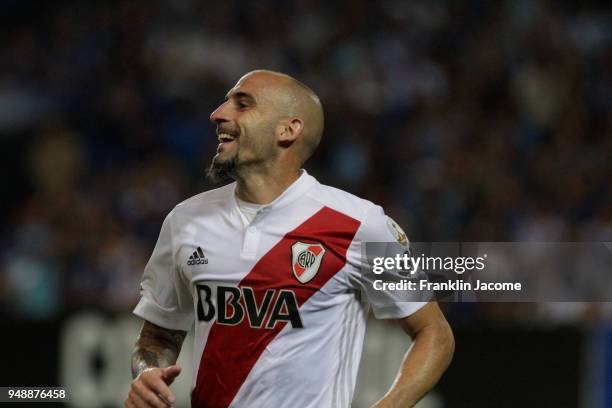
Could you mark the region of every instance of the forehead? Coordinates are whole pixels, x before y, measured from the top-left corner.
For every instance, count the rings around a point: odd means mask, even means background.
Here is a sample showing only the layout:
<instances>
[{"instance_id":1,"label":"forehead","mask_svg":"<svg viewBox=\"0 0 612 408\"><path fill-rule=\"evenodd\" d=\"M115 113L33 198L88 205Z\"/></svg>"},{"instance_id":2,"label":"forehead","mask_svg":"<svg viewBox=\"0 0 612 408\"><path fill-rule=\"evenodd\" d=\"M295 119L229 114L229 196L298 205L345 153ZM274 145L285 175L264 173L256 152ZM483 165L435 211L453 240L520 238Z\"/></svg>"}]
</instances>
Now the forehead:
<instances>
[{"instance_id":1,"label":"forehead","mask_svg":"<svg viewBox=\"0 0 612 408\"><path fill-rule=\"evenodd\" d=\"M282 79L269 74L256 73L254 74L248 74L239 79L233 88L230 89L227 95L229 97L235 94L246 93L256 98L269 97L274 91L278 91L282 86Z\"/></svg>"}]
</instances>

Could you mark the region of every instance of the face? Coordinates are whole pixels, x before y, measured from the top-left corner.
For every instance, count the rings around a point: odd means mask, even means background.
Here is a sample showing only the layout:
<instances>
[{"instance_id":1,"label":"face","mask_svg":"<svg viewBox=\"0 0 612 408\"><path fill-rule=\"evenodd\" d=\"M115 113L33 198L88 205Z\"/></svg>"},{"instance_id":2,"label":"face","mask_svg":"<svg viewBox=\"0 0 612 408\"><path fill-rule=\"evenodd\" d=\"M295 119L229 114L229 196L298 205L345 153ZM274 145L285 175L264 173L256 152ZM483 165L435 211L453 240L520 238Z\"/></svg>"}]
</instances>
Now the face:
<instances>
[{"instance_id":1,"label":"face","mask_svg":"<svg viewBox=\"0 0 612 408\"><path fill-rule=\"evenodd\" d=\"M241 172L248 171L248 167L264 164L276 157L278 150L275 140L275 128L279 121L278 110L274 107L273 99L265 87L270 87L269 80L256 74L252 74L241 78L238 82L228 93L225 100L211 115L210 120L218 126L216 131L219 142L218 148L209 170L209 176L216 181L226 176L237 177Z\"/></svg>"}]
</instances>

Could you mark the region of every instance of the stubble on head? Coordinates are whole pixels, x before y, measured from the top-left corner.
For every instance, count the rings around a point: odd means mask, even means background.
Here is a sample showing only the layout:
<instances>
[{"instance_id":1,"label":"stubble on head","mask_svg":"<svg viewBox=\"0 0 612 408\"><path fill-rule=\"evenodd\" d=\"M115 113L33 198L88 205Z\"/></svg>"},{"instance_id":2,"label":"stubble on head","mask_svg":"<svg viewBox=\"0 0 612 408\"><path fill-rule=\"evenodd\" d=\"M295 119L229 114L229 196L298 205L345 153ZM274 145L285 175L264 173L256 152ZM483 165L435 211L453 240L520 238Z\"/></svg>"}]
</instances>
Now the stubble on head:
<instances>
[{"instance_id":1,"label":"stubble on head","mask_svg":"<svg viewBox=\"0 0 612 408\"><path fill-rule=\"evenodd\" d=\"M213 159L206 176L214 183L220 183L230 178L239 181L252 175L277 173L285 170L276 168L282 149L290 147L293 143L279 142L276 137L277 127L281 120L298 115L306 124L303 137L296 143L299 166L310 156L318 144L323 126L323 114L319 100L312 90L288 75L272 71L256 70L245 75L236 83L235 89L247 88L246 92L253 93L254 88L257 95L257 105L255 109L255 122L252 116L246 116L246 120L242 119L243 126L250 131L243 133L233 121L218 122L217 134L226 133L237 137L239 143L235 155L229 159L225 154L222 161L218 155Z\"/></svg>"}]
</instances>

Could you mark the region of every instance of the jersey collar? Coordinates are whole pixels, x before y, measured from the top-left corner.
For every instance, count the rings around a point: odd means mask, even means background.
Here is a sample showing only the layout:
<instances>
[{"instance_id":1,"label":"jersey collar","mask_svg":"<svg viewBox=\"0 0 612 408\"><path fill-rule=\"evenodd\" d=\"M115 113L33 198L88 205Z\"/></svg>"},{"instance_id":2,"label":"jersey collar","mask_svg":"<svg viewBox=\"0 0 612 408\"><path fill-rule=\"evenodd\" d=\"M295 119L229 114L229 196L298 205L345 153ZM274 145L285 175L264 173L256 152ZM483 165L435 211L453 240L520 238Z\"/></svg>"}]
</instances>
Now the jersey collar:
<instances>
[{"instance_id":1,"label":"jersey collar","mask_svg":"<svg viewBox=\"0 0 612 408\"><path fill-rule=\"evenodd\" d=\"M317 183L316 179L307 173L306 169L301 169L299 178L295 181L278 197L272 202L263 206L258 212L267 212L273 209L280 208L290 204L302 196L313 186ZM237 184L233 183L233 187L231 191L230 203L233 210L236 210L238 206L235 192Z\"/></svg>"}]
</instances>

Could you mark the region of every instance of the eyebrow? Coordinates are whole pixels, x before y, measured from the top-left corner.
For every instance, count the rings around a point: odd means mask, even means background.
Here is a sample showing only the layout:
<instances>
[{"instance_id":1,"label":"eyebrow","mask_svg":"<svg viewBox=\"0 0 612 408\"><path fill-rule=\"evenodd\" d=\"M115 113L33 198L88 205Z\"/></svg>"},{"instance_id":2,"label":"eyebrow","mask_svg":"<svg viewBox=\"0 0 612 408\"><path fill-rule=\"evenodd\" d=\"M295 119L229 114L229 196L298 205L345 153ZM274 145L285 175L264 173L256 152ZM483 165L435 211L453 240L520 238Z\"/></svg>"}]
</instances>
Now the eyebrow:
<instances>
[{"instance_id":1,"label":"eyebrow","mask_svg":"<svg viewBox=\"0 0 612 408\"><path fill-rule=\"evenodd\" d=\"M255 99L251 94L241 91L236 92L232 94L231 92L226 95L225 100L227 100L232 97L236 99L246 99L248 103L255 103Z\"/></svg>"}]
</instances>

